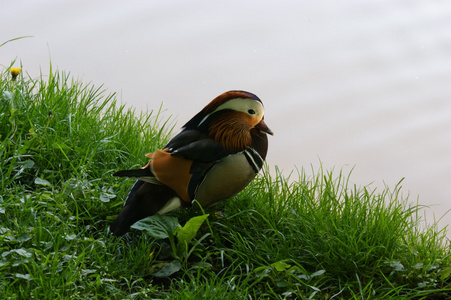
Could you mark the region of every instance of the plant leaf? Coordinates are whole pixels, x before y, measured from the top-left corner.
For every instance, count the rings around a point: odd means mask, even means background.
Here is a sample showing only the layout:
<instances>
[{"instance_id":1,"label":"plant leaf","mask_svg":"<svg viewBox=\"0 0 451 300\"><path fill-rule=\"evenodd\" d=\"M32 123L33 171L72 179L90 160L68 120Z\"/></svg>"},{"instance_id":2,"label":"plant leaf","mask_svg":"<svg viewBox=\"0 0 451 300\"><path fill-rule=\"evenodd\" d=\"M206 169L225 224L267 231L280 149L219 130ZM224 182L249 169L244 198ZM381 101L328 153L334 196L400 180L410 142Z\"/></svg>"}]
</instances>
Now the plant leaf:
<instances>
[{"instance_id":1,"label":"plant leaf","mask_svg":"<svg viewBox=\"0 0 451 300\"><path fill-rule=\"evenodd\" d=\"M146 231L148 234L157 239L164 239L174 235L177 230L180 226L176 217L158 215L154 215L143 219L133 224L131 227L132 228L143 231Z\"/></svg>"},{"instance_id":2,"label":"plant leaf","mask_svg":"<svg viewBox=\"0 0 451 300\"><path fill-rule=\"evenodd\" d=\"M399 262L401 261L391 261L390 264L391 268L392 266L395 271L405 271L405 267Z\"/></svg>"},{"instance_id":3,"label":"plant leaf","mask_svg":"<svg viewBox=\"0 0 451 300\"><path fill-rule=\"evenodd\" d=\"M267 275L270 271L270 267L268 266L263 266L259 267L253 270L253 271L256 275L258 277L263 277L267 276Z\"/></svg>"},{"instance_id":4,"label":"plant leaf","mask_svg":"<svg viewBox=\"0 0 451 300\"><path fill-rule=\"evenodd\" d=\"M439 272L440 279L443 281L447 280L451 275L451 267L445 267L444 269Z\"/></svg>"},{"instance_id":5,"label":"plant leaf","mask_svg":"<svg viewBox=\"0 0 451 300\"><path fill-rule=\"evenodd\" d=\"M39 177L36 177L34 181L35 184L47 186L52 186L50 182L46 180Z\"/></svg>"},{"instance_id":6,"label":"plant leaf","mask_svg":"<svg viewBox=\"0 0 451 300\"><path fill-rule=\"evenodd\" d=\"M28 280L32 280L31 275L29 274L23 274L17 273L14 275L18 278L20 278L30 281Z\"/></svg>"},{"instance_id":7,"label":"plant leaf","mask_svg":"<svg viewBox=\"0 0 451 300\"><path fill-rule=\"evenodd\" d=\"M181 265L180 261L176 260L174 260L170 262L162 262L152 265L151 270L150 268L151 273L153 276L162 278L163 277L168 277L175 273L181 269Z\"/></svg>"},{"instance_id":8,"label":"plant leaf","mask_svg":"<svg viewBox=\"0 0 451 300\"><path fill-rule=\"evenodd\" d=\"M292 266L282 261L277 261L279 262L276 262L270 265L276 269L276 271L281 272L286 270L290 268Z\"/></svg>"},{"instance_id":9,"label":"plant leaf","mask_svg":"<svg viewBox=\"0 0 451 300\"><path fill-rule=\"evenodd\" d=\"M188 244L194 237L198 231L203 222L208 218L209 214L194 217L187 221L187 222L177 233L178 242L177 247L177 255L181 258L182 254L187 252L187 248Z\"/></svg>"},{"instance_id":10,"label":"plant leaf","mask_svg":"<svg viewBox=\"0 0 451 300\"><path fill-rule=\"evenodd\" d=\"M117 196L116 195L107 193L104 193L100 195L100 201L107 203L108 202L112 199L113 199Z\"/></svg>"}]
</instances>

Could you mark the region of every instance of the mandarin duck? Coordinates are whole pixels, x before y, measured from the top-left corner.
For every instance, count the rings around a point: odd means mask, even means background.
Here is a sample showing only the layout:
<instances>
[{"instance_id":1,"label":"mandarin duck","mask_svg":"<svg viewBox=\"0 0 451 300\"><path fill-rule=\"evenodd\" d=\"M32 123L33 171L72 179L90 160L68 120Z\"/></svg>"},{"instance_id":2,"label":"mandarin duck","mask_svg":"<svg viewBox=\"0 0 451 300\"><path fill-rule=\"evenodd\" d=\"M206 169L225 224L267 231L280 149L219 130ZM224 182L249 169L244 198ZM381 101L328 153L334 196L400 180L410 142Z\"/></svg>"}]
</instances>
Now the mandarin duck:
<instances>
[{"instance_id":1,"label":"mandarin duck","mask_svg":"<svg viewBox=\"0 0 451 300\"><path fill-rule=\"evenodd\" d=\"M137 179L127 196L123 209L112 223L110 229L114 235L120 236L130 231L130 226L139 220L155 214L163 214L181 207L197 206L208 207L233 196L245 188L256 175L262 167L267 153L268 145L267 134L273 134L264 121L264 108L261 100L254 94L243 91L230 91L219 95L183 126L181 132L171 139L163 149L146 155L150 160L142 169L116 171L113 176L133 178Z\"/></svg>"}]
</instances>

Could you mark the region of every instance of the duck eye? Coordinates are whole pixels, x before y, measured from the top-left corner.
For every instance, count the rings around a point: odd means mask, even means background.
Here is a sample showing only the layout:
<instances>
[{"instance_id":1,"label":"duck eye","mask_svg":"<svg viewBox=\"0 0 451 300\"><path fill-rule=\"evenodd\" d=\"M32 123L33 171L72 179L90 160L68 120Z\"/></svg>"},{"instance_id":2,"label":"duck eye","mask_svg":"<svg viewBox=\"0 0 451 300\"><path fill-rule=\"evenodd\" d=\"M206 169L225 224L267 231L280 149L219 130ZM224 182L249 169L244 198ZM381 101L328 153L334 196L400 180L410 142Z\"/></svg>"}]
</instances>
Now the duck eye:
<instances>
[{"instance_id":1,"label":"duck eye","mask_svg":"<svg viewBox=\"0 0 451 300\"><path fill-rule=\"evenodd\" d=\"M250 115L254 115L256 113L253 109L249 109L248 112Z\"/></svg>"}]
</instances>

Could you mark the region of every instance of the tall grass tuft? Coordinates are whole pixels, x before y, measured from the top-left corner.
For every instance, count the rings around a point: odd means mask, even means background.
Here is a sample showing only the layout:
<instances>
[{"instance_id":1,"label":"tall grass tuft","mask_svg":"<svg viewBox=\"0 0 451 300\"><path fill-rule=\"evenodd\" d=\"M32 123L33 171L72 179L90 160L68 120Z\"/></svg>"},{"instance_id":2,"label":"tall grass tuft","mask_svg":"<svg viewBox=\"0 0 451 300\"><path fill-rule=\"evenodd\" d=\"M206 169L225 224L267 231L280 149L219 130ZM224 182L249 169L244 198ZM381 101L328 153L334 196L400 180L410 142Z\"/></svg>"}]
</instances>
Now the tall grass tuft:
<instances>
[{"instance_id":1,"label":"tall grass tuft","mask_svg":"<svg viewBox=\"0 0 451 300\"><path fill-rule=\"evenodd\" d=\"M144 154L164 145L171 130L168 119L161 119L162 108L140 114L118 103L114 94L108 94L103 89L71 79L68 73L52 71L48 78L31 79L21 74L13 81L10 72L11 65L2 71L0 86L0 293L4 299L145 299L149 298L170 299L448 299L451 288L451 261L449 247L444 231L438 231L433 224L425 228L418 227L423 208L401 197L401 184L378 191L352 185L347 174L320 169L311 175L302 169L290 180L277 172L273 177L267 169L240 194L208 211L210 216L187 247L189 253L178 271L156 276L153 270L159 266L171 266L167 240L157 240L141 231L134 231L122 239L111 237L107 231L108 225L118 212L131 185L131 180L117 179L110 175L117 170L146 164ZM184 210L172 214L183 224L202 211Z\"/></svg>"}]
</instances>

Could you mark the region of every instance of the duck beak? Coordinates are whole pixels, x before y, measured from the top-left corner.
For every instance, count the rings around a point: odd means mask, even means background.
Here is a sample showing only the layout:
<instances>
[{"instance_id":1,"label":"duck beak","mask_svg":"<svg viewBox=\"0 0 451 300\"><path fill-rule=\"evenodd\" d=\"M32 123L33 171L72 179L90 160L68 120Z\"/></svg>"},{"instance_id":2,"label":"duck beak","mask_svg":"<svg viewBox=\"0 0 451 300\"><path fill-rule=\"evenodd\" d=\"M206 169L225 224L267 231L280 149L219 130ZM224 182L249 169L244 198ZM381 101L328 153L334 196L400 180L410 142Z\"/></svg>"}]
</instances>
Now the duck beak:
<instances>
[{"instance_id":1,"label":"duck beak","mask_svg":"<svg viewBox=\"0 0 451 300\"><path fill-rule=\"evenodd\" d=\"M255 128L265 133L272 135L274 135L273 133L266 124L263 119L256 125L255 124Z\"/></svg>"}]
</instances>

